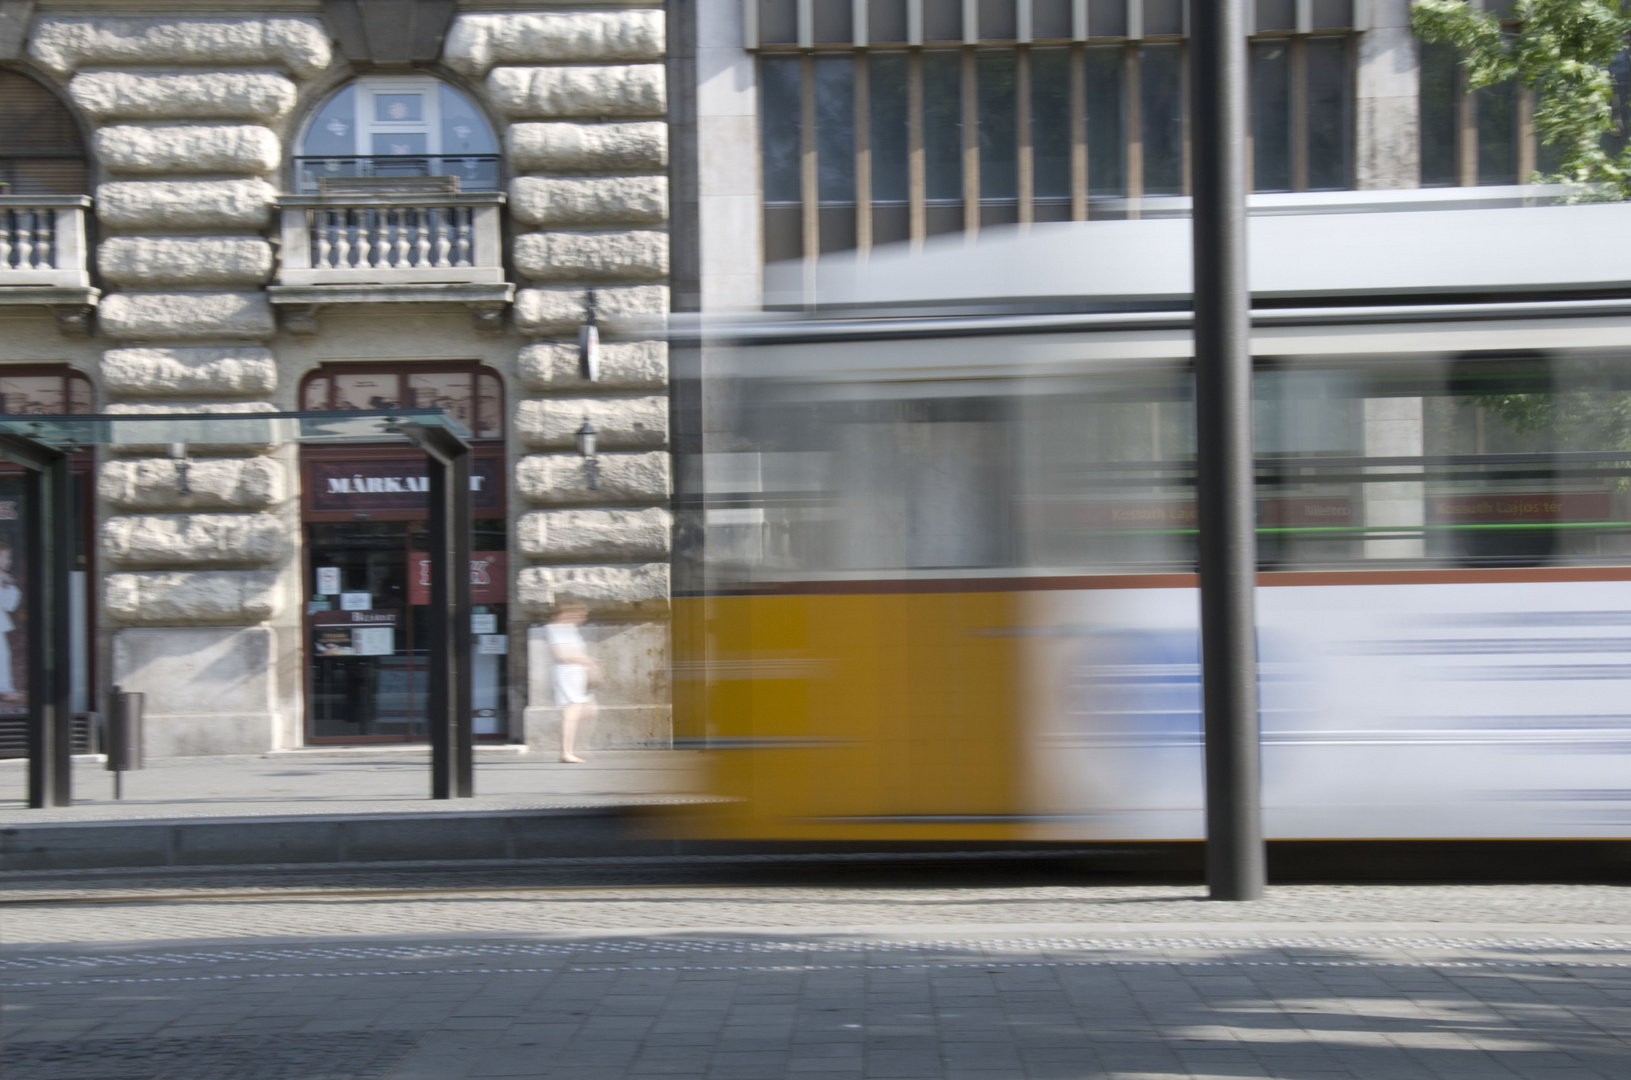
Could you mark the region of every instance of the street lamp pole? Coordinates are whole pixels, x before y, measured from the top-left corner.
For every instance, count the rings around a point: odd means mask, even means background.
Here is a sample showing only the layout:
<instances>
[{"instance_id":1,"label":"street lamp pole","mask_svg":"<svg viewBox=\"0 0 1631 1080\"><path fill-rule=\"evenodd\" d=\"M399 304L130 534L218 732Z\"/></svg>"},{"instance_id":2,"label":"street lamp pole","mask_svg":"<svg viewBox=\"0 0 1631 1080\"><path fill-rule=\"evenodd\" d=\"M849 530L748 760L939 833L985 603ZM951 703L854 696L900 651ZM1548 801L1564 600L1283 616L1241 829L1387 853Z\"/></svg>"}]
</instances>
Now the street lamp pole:
<instances>
[{"instance_id":1,"label":"street lamp pole","mask_svg":"<svg viewBox=\"0 0 1631 1080\"><path fill-rule=\"evenodd\" d=\"M1256 562L1251 393L1250 306L1246 238L1247 3L1243 0L1204 0L1191 4L1194 317L1202 680L1203 689L1208 883L1213 900L1251 900L1264 894L1266 873L1261 817L1254 594Z\"/></svg>"}]
</instances>

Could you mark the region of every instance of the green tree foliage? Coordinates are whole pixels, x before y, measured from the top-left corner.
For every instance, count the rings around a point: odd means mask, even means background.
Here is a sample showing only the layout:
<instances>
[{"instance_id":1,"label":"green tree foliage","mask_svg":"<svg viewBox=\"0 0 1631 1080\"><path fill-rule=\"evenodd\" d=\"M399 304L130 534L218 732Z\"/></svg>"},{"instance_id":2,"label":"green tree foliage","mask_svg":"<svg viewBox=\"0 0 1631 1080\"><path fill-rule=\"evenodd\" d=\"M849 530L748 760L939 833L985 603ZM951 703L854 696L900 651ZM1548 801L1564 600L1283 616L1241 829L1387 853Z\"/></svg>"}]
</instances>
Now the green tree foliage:
<instances>
[{"instance_id":1,"label":"green tree foliage","mask_svg":"<svg viewBox=\"0 0 1631 1080\"><path fill-rule=\"evenodd\" d=\"M1504 31L1496 13L1473 9L1465 0L1414 0L1411 9L1412 28L1427 42L1450 44L1462 53L1469 92L1515 78L1536 91L1535 128L1543 144L1560 148L1559 170L1544 181L1591 186L1598 198L1631 198L1631 140L1620 126L1613 107L1615 85L1609 67L1626 49L1631 33L1631 19L1622 0L1519 0L1512 14L1521 22L1516 31ZM1619 135L1625 148L1610 154L1604 136Z\"/></svg>"}]
</instances>

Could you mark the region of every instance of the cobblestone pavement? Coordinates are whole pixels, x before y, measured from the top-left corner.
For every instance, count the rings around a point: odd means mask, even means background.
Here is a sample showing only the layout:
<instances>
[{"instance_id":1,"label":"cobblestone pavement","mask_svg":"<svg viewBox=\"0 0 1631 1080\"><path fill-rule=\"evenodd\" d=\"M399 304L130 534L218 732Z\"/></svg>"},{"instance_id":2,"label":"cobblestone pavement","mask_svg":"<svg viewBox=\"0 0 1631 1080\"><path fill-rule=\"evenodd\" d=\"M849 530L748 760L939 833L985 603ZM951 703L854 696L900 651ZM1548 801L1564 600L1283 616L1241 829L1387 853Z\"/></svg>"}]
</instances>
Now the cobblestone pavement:
<instances>
[{"instance_id":1,"label":"cobblestone pavement","mask_svg":"<svg viewBox=\"0 0 1631 1080\"><path fill-rule=\"evenodd\" d=\"M0 824L11 824L193 817L472 811L618 805L682 800L697 788L694 754L669 751L608 751L596 753L585 765L563 765L546 753L478 752L475 779L478 798L436 803L429 799L429 760L427 751L417 747L407 751L303 750L272 754L155 760L145 769L125 774L123 801L112 800L112 775L94 760L74 761L74 807L26 809L26 763L20 759L0 760Z\"/></svg>"},{"instance_id":2,"label":"cobblestone pavement","mask_svg":"<svg viewBox=\"0 0 1631 1080\"><path fill-rule=\"evenodd\" d=\"M1278 886L1260 903L1210 904L1195 887L964 883L979 872L933 874L917 885L566 885L531 870L215 877L202 882L152 876L92 882L63 875L45 892L7 891L1 912L6 1080L470 1080L503 1077L597 1080L626 1077L1017 1080L1021 1078L1448 1078L1625 1079L1631 1060L1631 890L1609 886Z\"/></svg>"}]
</instances>

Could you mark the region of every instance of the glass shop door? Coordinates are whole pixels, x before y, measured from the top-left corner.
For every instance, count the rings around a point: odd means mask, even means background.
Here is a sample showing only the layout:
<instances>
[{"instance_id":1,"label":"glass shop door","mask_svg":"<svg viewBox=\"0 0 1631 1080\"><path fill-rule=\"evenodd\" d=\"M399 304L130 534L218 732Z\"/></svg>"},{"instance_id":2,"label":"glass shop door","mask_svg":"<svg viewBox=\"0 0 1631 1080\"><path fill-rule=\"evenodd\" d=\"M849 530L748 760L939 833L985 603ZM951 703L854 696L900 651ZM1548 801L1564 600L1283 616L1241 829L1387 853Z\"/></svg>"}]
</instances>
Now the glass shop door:
<instances>
[{"instance_id":1,"label":"glass shop door","mask_svg":"<svg viewBox=\"0 0 1631 1080\"><path fill-rule=\"evenodd\" d=\"M430 738L425 718L428 699L429 540L419 479L424 470L423 459L381 456L363 460L307 460L306 477L308 495L305 531L308 743L424 742ZM508 733L506 521L494 499L479 499L489 503L472 522L472 730L477 738L502 742ZM473 497L498 479L500 463L496 459L474 462ZM337 512L339 503L370 508Z\"/></svg>"}]
</instances>

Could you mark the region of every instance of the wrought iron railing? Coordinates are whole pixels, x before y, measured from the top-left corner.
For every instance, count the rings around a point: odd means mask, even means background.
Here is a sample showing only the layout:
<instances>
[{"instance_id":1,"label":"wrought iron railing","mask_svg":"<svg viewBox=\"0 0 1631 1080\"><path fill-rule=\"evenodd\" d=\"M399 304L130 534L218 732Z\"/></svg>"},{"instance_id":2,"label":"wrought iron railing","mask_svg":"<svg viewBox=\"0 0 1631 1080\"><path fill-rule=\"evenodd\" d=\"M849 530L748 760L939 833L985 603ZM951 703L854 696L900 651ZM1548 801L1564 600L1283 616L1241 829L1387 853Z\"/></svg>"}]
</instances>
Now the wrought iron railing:
<instances>
[{"instance_id":1,"label":"wrought iron railing","mask_svg":"<svg viewBox=\"0 0 1631 1080\"><path fill-rule=\"evenodd\" d=\"M456 177L462 191L499 191L501 184L499 155L376 155L372 156L337 156L301 157L296 159L296 190L303 194L316 194L324 179L374 178Z\"/></svg>"}]
</instances>

